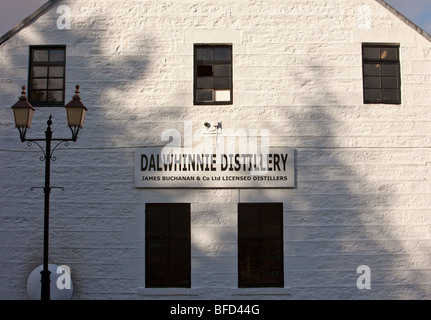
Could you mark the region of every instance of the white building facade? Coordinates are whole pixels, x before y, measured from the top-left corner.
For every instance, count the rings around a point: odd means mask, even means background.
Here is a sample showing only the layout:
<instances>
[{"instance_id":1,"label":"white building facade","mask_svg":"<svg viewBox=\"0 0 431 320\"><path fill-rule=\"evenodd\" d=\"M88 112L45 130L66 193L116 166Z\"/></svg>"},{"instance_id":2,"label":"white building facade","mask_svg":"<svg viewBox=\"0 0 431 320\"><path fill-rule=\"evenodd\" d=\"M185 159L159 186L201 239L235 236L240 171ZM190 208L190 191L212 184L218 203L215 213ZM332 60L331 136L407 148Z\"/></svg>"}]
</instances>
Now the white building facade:
<instances>
[{"instance_id":1,"label":"white building facade","mask_svg":"<svg viewBox=\"0 0 431 320\"><path fill-rule=\"evenodd\" d=\"M42 264L43 224L43 191L29 188L44 186L44 166L38 146L20 143L11 108L19 98L22 84L36 112L27 138L43 138L47 119L52 114L54 138L70 137L63 105L71 100L77 84L88 112L77 142L58 145L51 168L50 235L49 262L70 267L74 299L431 299L431 247L430 186L431 136L428 130L431 118L431 37L382 1L368 0L215 1L201 0L89 0L51 1L0 41L0 157L2 171L0 205L0 299L27 299L27 281L32 270Z\"/></svg>"}]
</instances>

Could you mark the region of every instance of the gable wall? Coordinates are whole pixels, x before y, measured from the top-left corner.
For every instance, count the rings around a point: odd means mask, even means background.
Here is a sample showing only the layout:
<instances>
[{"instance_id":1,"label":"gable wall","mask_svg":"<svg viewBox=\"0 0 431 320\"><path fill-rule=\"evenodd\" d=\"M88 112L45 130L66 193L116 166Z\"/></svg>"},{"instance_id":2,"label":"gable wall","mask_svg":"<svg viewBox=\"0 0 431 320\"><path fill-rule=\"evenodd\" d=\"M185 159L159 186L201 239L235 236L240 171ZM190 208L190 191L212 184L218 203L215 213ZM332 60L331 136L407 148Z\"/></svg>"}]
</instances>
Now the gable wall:
<instances>
[{"instance_id":1,"label":"gable wall","mask_svg":"<svg viewBox=\"0 0 431 320\"><path fill-rule=\"evenodd\" d=\"M429 161L431 157L429 127L431 92L431 43L375 1L310 0L280 1L206 1L184 0L172 1L64 0L57 4L45 15L0 46L0 135L1 166L4 170L1 180L1 265L0 297L26 299L26 278L34 268L41 264L43 196L40 191L29 192L30 186L43 184L43 166L36 148L19 143L10 108L17 100L21 85L27 83L29 45L62 44L67 45L66 102L71 99L76 84L81 85L81 96L89 111L78 141L67 148L60 148L52 170L52 186L65 186L65 192L53 191L51 197L51 262L71 266L76 299L165 298L262 298L303 299L430 298L430 274ZM161 134L166 129L186 130L191 123L195 147L212 142L214 137L202 134L205 121L223 123L225 141L239 137L234 133L269 130L271 147L290 147L296 150L296 188L261 190L247 189L145 190L133 188L134 150L141 147L162 145ZM145 206L146 202L188 202L192 204L192 290L145 290L144 236ZM285 289L237 289L237 206L238 202L284 202ZM193 47L194 43L228 43L233 45L233 106L193 106ZM365 105L362 101L362 67L361 46L363 42L400 43L402 91L402 105ZM55 135L69 136L64 111L60 108L38 108L29 136L43 135L49 114L53 114ZM359 265L368 265L372 272L372 290L359 290L356 285ZM58 5L67 5L71 10L71 30L58 30Z\"/></svg>"}]
</instances>

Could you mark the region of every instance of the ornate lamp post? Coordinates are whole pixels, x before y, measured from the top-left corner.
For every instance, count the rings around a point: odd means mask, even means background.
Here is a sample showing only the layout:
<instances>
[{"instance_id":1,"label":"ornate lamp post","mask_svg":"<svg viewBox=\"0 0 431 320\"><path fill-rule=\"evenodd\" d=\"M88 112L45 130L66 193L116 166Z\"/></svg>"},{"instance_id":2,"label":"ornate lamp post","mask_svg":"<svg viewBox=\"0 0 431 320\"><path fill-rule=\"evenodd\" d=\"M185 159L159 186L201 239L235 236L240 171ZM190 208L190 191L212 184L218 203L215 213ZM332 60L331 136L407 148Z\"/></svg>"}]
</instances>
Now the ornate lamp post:
<instances>
[{"instance_id":1,"label":"ornate lamp post","mask_svg":"<svg viewBox=\"0 0 431 320\"><path fill-rule=\"evenodd\" d=\"M81 101L79 94L79 86L76 86L76 90L72 100L65 106L67 114L68 124L72 132L72 138L60 139L53 139L51 127L52 123L52 116L50 115L48 121L44 139L27 139L26 135L31 126L34 110L35 110L29 102L26 96L25 89L23 85L20 100L12 107L14 114L15 124L19 131L21 141L26 142L30 147L34 142L42 151L44 156L39 159L45 162L45 187L43 188L45 197L44 206L44 235L43 258L43 269L41 272L41 300L50 300L50 272L48 267L49 235L49 203L51 187L50 186L50 168L51 160L55 162L55 157L53 157L53 153L58 146L63 143L68 147L69 141L77 141L79 131L83 126L85 116L87 109ZM57 145L51 148L51 141L58 141ZM39 143L45 140L45 151Z\"/></svg>"}]
</instances>

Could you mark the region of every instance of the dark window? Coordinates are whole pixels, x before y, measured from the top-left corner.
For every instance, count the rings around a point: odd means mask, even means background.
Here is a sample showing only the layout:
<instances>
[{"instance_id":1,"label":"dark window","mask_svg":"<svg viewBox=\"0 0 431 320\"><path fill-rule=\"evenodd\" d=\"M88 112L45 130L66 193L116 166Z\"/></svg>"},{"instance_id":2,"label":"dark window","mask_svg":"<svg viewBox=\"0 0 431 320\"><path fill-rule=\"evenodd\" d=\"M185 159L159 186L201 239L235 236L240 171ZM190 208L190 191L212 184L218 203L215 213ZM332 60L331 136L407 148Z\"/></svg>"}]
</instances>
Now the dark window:
<instances>
[{"instance_id":1,"label":"dark window","mask_svg":"<svg viewBox=\"0 0 431 320\"><path fill-rule=\"evenodd\" d=\"M203 105L208 104L212 105L221 104L233 104L232 81L232 45L195 45L194 50L194 105Z\"/></svg>"},{"instance_id":2,"label":"dark window","mask_svg":"<svg viewBox=\"0 0 431 320\"><path fill-rule=\"evenodd\" d=\"M190 204L146 204L146 251L145 255L146 263L146 287L150 288L161 287L191 287L191 249L190 218Z\"/></svg>"},{"instance_id":3,"label":"dark window","mask_svg":"<svg viewBox=\"0 0 431 320\"><path fill-rule=\"evenodd\" d=\"M399 46L389 45L366 45L364 44L362 48L363 66L363 79L364 103L393 104L400 104L401 100L400 62L399 57Z\"/></svg>"},{"instance_id":4,"label":"dark window","mask_svg":"<svg viewBox=\"0 0 431 320\"><path fill-rule=\"evenodd\" d=\"M65 46L59 46L51 47L43 46L30 46L30 53L29 80L29 101L35 105L64 105L65 69Z\"/></svg>"},{"instance_id":5,"label":"dark window","mask_svg":"<svg viewBox=\"0 0 431 320\"><path fill-rule=\"evenodd\" d=\"M283 248L283 205L278 203L242 203L238 205L238 270L239 276L238 287L284 287Z\"/></svg>"}]
</instances>

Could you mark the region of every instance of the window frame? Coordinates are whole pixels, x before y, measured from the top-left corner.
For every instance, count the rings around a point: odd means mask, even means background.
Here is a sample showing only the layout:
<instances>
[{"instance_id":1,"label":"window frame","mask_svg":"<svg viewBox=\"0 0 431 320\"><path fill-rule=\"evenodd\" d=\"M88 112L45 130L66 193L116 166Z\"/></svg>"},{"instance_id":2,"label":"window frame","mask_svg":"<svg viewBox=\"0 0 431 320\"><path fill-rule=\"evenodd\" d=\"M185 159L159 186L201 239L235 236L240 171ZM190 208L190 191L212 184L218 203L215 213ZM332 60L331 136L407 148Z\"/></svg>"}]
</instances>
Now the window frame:
<instances>
[{"instance_id":1,"label":"window frame","mask_svg":"<svg viewBox=\"0 0 431 320\"><path fill-rule=\"evenodd\" d=\"M362 54L363 98L364 104L394 104L398 105L402 103L401 76L400 49L400 44L368 43L363 43L361 52ZM397 58L385 60L384 58L381 58L381 51L380 54L380 58L366 58L365 54L365 50L370 48L379 49L397 49ZM380 75L376 75L366 74L366 65L381 65ZM383 90L397 90L398 95L398 99L387 100L383 99ZM391 75L387 76L382 74L383 66L395 66L398 75ZM387 87L383 87L383 81L384 79L388 80L390 78L396 78L396 84L397 88ZM369 95L367 95L367 90L379 90L380 99L371 99ZM367 80L369 81L372 79L379 79L380 84L379 88L367 85Z\"/></svg>"},{"instance_id":2,"label":"window frame","mask_svg":"<svg viewBox=\"0 0 431 320\"><path fill-rule=\"evenodd\" d=\"M193 95L193 105L233 105L233 44L205 44L194 44L194 72ZM230 65L230 72L229 89L220 89L221 91L226 90L230 90L230 99L222 101L215 101L215 93L216 89L214 83L211 88L198 88L198 78L204 78L202 77L198 77L198 66L209 66L210 64L213 68L212 73L214 73L214 66L221 65ZM219 48L229 48L230 52L230 56L229 60L218 60L214 59L202 60L198 60L197 50L206 48L210 49ZM213 101L199 101L197 97L198 91L201 89L212 90L213 94ZM217 78L227 78L225 77L216 77Z\"/></svg>"},{"instance_id":3,"label":"window frame","mask_svg":"<svg viewBox=\"0 0 431 320\"><path fill-rule=\"evenodd\" d=\"M191 207L189 203L147 203L145 211L145 284L146 288L191 288ZM158 233L151 229L151 221L156 222L155 226L159 225L162 230L163 222L167 223L167 229L169 234ZM182 268L187 269L185 278L181 280L181 274L178 279L173 278L176 273L169 270L179 270ZM176 215L175 210L179 210L187 216L183 221L180 219L171 219L171 215ZM176 246L183 239L185 246L183 254L180 252ZM165 258L168 262L168 266L164 265L157 266L157 258L161 261ZM178 228L179 224L185 226L184 234L180 231L178 234ZM163 244L167 245L167 253L162 252ZM155 273L159 273L160 277L159 279L153 277ZM175 221L174 234L170 229ZM176 262L172 261L173 256L180 259ZM150 210L156 210L157 214L153 212L150 214ZM167 220L163 218L163 214L168 216ZM160 220L154 219L158 215ZM185 260L180 260L182 255ZM157 251L153 247L158 247ZM183 264L186 259L186 265ZM152 217L148 216L155 215Z\"/></svg>"},{"instance_id":4,"label":"window frame","mask_svg":"<svg viewBox=\"0 0 431 320\"><path fill-rule=\"evenodd\" d=\"M45 107L64 107L65 102L65 98L66 72L66 45L30 45L29 48L29 59L28 82L28 99L30 103L34 106ZM52 67L59 66L63 67L62 89L53 89L53 91L62 91L62 101L42 101L35 101L32 97L33 91L37 91L33 87L33 80L38 78L50 80L48 79L61 79L61 77L49 77L49 72L46 77L35 77L33 74L33 68L38 66L45 67ZM40 62L34 61L34 50L64 50L64 61L46 61ZM48 92L48 87L42 90Z\"/></svg>"},{"instance_id":5,"label":"window frame","mask_svg":"<svg viewBox=\"0 0 431 320\"><path fill-rule=\"evenodd\" d=\"M276 288L284 288L284 240L283 203L238 203L238 288ZM278 234L264 234L262 229L266 226L262 223L271 221L270 218L274 215L277 217L279 225L277 226ZM251 232L245 235L243 231L247 222L259 221L259 232ZM256 269L255 275L259 275L261 281L254 281L246 278L245 271ZM264 275L274 271L278 274L273 281L264 281ZM253 214L253 210L258 210L259 219L248 218L248 216ZM253 263L257 263L261 265L258 267L249 267ZM277 253L268 253L265 249L272 250ZM248 261L248 265L243 265L243 261ZM260 251L260 254L252 252L254 250ZM274 265L270 266L271 260ZM266 217L268 220L262 219ZM269 224L266 224L267 229ZM271 214L268 213L270 209Z\"/></svg>"}]
</instances>

